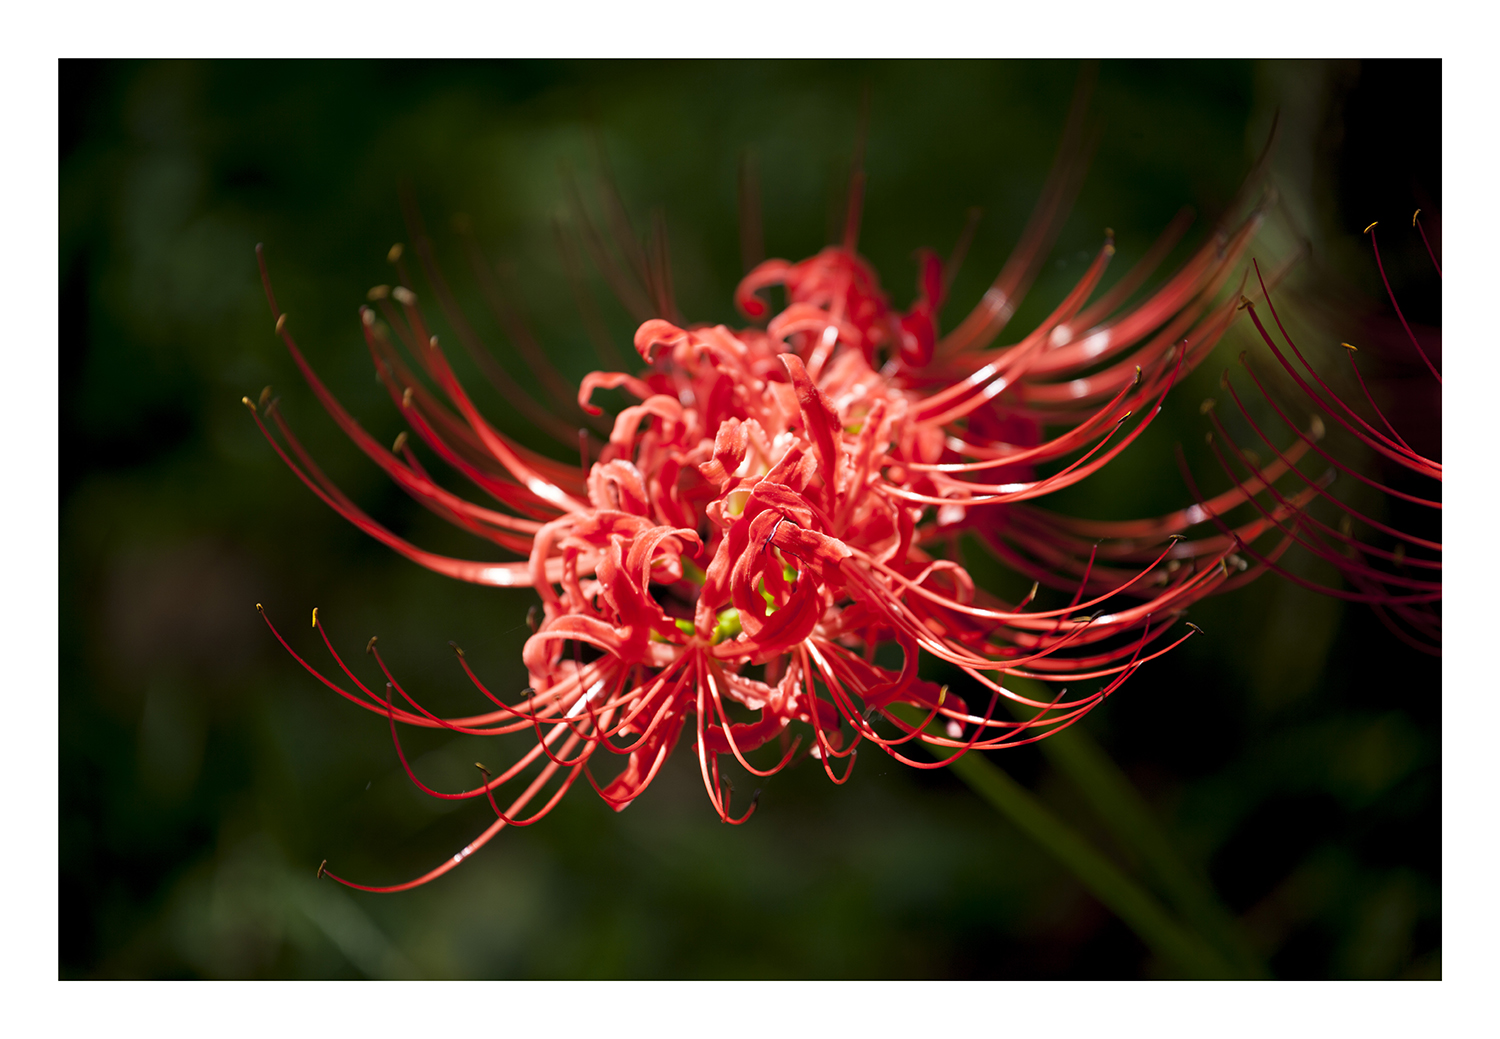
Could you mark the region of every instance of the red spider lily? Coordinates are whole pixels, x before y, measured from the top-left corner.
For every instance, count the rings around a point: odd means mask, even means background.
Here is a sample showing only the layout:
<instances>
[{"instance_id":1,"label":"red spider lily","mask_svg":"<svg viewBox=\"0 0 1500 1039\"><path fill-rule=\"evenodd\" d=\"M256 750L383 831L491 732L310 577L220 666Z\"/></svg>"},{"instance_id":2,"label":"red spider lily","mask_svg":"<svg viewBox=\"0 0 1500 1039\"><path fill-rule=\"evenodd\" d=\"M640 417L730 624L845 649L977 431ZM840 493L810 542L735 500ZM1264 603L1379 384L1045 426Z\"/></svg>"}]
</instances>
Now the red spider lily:
<instances>
[{"instance_id":1,"label":"red spider lily","mask_svg":"<svg viewBox=\"0 0 1500 1039\"><path fill-rule=\"evenodd\" d=\"M1027 744L1074 723L1142 666L1192 634L1159 645L1192 601L1255 576L1232 550L1278 528L1308 497L1289 498L1250 523L1190 542L1181 532L1219 517L1262 489L1252 481L1169 517L1118 524L1069 519L1028 503L1095 473L1141 435L1174 382L1208 353L1234 317L1235 299L1215 301L1261 218L1261 208L1216 236L1143 302L1121 309L1186 228L1182 219L1119 285L1089 305L1114 249L1109 235L1080 283L1043 323L1009 346L993 346L1043 261L1080 179L1079 140L1071 133L1049 188L1017 251L978 306L952 333L940 335L938 315L955 264L924 253L917 302L899 314L857 250L857 190L843 242L797 265L774 259L754 267L735 295L747 317L768 315L758 290L783 284L788 304L762 328L686 327L675 316L663 236L647 254L617 233L624 269L611 258L608 241L585 222L585 243L624 303L650 312L633 337L645 371L597 371L583 378L576 405L595 418L594 390L622 389L639 401L619 412L587 473L522 448L480 415L430 330L398 248L392 250L401 285L373 290L361 324L378 374L418 439L501 507L477 504L438 485L402 434L390 451L372 439L321 382L287 329L261 262L265 289L282 339L324 408L369 457L427 508L526 561L481 563L426 553L372 520L320 471L266 393L251 413L284 461L321 499L365 531L424 567L473 583L535 588L542 616L523 652L531 686L514 702L491 693L459 651L459 664L494 710L443 719L425 710L388 669L373 638L368 646L387 683L375 692L345 664L314 612L313 623L353 691L297 660L338 694L388 719L404 769L434 797L487 799L496 820L451 859L410 882L362 890L401 891L441 876L508 825L526 825L546 814L581 776L618 810L642 793L687 729L709 799L724 822L744 822L756 800L734 815L719 760L726 754L757 777L785 768L804 741L835 784L845 782L863 741L915 768L939 768L966 752ZM420 783L401 751L396 723L481 735L532 731L536 744L513 765L470 790L445 794ZM1073 593L1061 608L1031 609L1037 590L1014 604L978 589L957 558L956 537L973 531L1021 574ZM483 355L417 225L417 252L441 308L467 348ZM924 653L967 674L981 693L975 705L917 674ZM1001 685L1006 674L1058 684L1053 698L1035 701ZM900 647L899 670L874 663L882 643ZM947 755L936 762L908 753L918 737ZM493 792L513 782L526 784L503 811ZM890 710L899 701L927 715L914 726ZM612 754L625 762L611 779L594 770ZM996 717L1003 697L1030 717ZM1286 535L1263 555L1262 569L1290 544ZM753 763L754 752L775 743L773 757Z\"/></svg>"},{"instance_id":2,"label":"red spider lily","mask_svg":"<svg viewBox=\"0 0 1500 1039\"><path fill-rule=\"evenodd\" d=\"M1277 456L1273 465L1261 466L1256 455L1235 445L1216 414L1211 418L1220 437L1209 439L1221 467L1237 483L1265 489L1267 502L1248 498L1268 519L1287 499L1274 485L1285 472L1320 499L1332 503L1341 515L1335 527L1304 510L1273 520L1284 535L1336 569L1346 587L1332 588L1291 572L1267 559L1265 565L1301 585L1349 601L1369 604L1394 634L1419 650L1439 656L1441 645L1441 542L1404 530L1358 510L1334 497L1326 487L1329 477L1338 472L1401 502L1440 515L1442 463L1419 452L1398 432L1375 401L1356 360L1357 347L1344 343L1350 367L1368 411L1363 414L1344 400L1314 368L1292 340L1267 293L1266 305L1287 348L1282 349L1249 300L1244 302L1256 330L1311 405L1352 436L1380 461L1436 485L1431 493L1410 493L1372 478L1316 442L1314 434L1300 432L1260 376L1245 362L1246 371L1256 388L1280 419L1290 425L1298 438L1289 449L1278 448L1262 425L1257 423L1225 373L1223 384L1258 438ZM1373 223L1366 228L1382 280L1406 337L1430 375L1441 385L1442 377L1401 312L1384 271ZM1295 466L1296 458L1310 448L1330 466L1323 477L1310 477ZM1440 278L1441 269L1418 219L1419 209L1412 220ZM1372 532L1367 541L1353 535L1355 522ZM1247 556L1261 558L1254 548L1245 547ZM1324 423L1315 416L1315 433Z\"/></svg>"}]
</instances>

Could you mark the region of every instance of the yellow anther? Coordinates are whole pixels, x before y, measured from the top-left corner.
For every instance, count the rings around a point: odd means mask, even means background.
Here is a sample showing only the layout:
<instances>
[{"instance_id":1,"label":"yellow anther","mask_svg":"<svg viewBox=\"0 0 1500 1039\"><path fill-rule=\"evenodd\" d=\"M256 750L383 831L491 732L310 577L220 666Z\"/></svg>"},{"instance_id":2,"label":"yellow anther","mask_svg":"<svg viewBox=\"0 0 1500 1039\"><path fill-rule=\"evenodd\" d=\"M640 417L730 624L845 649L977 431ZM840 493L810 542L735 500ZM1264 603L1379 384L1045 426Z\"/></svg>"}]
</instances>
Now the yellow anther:
<instances>
[{"instance_id":1,"label":"yellow anther","mask_svg":"<svg viewBox=\"0 0 1500 1039\"><path fill-rule=\"evenodd\" d=\"M275 334L279 335L282 333L287 321L288 314L284 312L277 318L275 325Z\"/></svg>"},{"instance_id":2,"label":"yellow anther","mask_svg":"<svg viewBox=\"0 0 1500 1039\"><path fill-rule=\"evenodd\" d=\"M255 609L259 612L263 613L264 611L263 605L258 602L255 605Z\"/></svg>"},{"instance_id":3,"label":"yellow anther","mask_svg":"<svg viewBox=\"0 0 1500 1039\"><path fill-rule=\"evenodd\" d=\"M1211 397L1205 399L1200 405L1200 414L1206 415L1210 411L1216 406L1216 399Z\"/></svg>"},{"instance_id":4,"label":"yellow anther","mask_svg":"<svg viewBox=\"0 0 1500 1039\"><path fill-rule=\"evenodd\" d=\"M396 263L400 259L403 253L403 245L399 242L392 245L388 251L387 256L388 263Z\"/></svg>"},{"instance_id":5,"label":"yellow anther","mask_svg":"<svg viewBox=\"0 0 1500 1039\"><path fill-rule=\"evenodd\" d=\"M367 654L372 652L378 640L378 636L373 636L368 640L365 651Z\"/></svg>"},{"instance_id":6,"label":"yellow anther","mask_svg":"<svg viewBox=\"0 0 1500 1039\"><path fill-rule=\"evenodd\" d=\"M1352 344L1342 341L1340 345L1353 352L1357 352L1357 348Z\"/></svg>"},{"instance_id":7,"label":"yellow anther","mask_svg":"<svg viewBox=\"0 0 1500 1039\"><path fill-rule=\"evenodd\" d=\"M391 294L390 286L383 284L372 287L367 293L367 298L371 301L377 301L385 299Z\"/></svg>"},{"instance_id":8,"label":"yellow anther","mask_svg":"<svg viewBox=\"0 0 1500 1039\"><path fill-rule=\"evenodd\" d=\"M1315 440L1319 440L1325 435L1326 429L1324 423L1319 415L1313 414L1310 419L1309 424L1310 436Z\"/></svg>"},{"instance_id":9,"label":"yellow anther","mask_svg":"<svg viewBox=\"0 0 1500 1039\"><path fill-rule=\"evenodd\" d=\"M478 769L487 776L490 775L490 771L481 762L474 762L476 768Z\"/></svg>"},{"instance_id":10,"label":"yellow anther","mask_svg":"<svg viewBox=\"0 0 1500 1039\"><path fill-rule=\"evenodd\" d=\"M261 408L264 408L270 399L272 390L269 385L264 387L259 397L259 404Z\"/></svg>"},{"instance_id":11,"label":"yellow anther","mask_svg":"<svg viewBox=\"0 0 1500 1039\"><path fill-rule=\"evenodd\" d=\"M410 407L413 396L413 388L409 387L404 392L402 398L402 408Z\"/></svg>"},{"instance_id":12,"label":"yellow anther","mask_svg":"<svg viewBox=\"0 0 1500 1039\"><path fill-rule=\"evenodd\" d=\"M392 449L393 454L399 454L405 446L408 440L408 434L405 430L398 434L393 444Z\"/></svg>"},{"instance_id":13,"label":"yellow anther","mask_svg":"<svg viewBox=\"0 0 1500 1039\"><path fill-rule=\"evenodd\" d=\"M392 289L391 293L392 297L405 306L413 306L416 302L416 295L410 290L403 286L397 286Z\"/></svg>"},{"instance_id":14,"label":"yellow anther","mask_svg":"<svg viewBox=\"0 0 1500 1039\"><path fill-rule=\"evenodd\" d=\"M439 341L437 335L430 336L428 345L431 349L435 350L439 349Z\"/></svg>"},{"instance_id":15,"label":"yellow anther","mask_svg":"<svg viewBox=\"0 0 1500 1039\"><path fill-rule=\"evenodd\" d=\"M1371 229L1377 225L1379 221L1373 221L1366 227L1362 233L1369 233Z\"/></svg>"},{"instance_id":16,"label":"yellow anther","mask_svg":"<svg viewBox=\"0 0 1500 1039\"><path fill-rule=\"evenodd\" d=\"M948 686L946 684L940 688L940 692L937 703L938 708L942 706L946 698L948 691Z\"/></svg>"},{"instance_id":17,"label":"yellow anther","mask_svg":"<svg viewBox=\"0 0 1500 1039\"><path fill-rule=\"evenodd\" d=\"M318 608L314 607L312 611L312 627L315 628L317 627L318 617Z\"/></svg>"},{"instance_id":18,"label":"yellow anther","mask_svg":"<svg viewBox=\"0 0 1500 1039\"><path fill-rule=\"evenodd\" d=\"M255 410L255 405L248 396L242 396L242 403L252 410Z\"/></svg>"},{"instance_id":19,"label":"yellow anther","mask_svg":"<svg viewBox=\"0 0 1500 1039\"><path fill-rule=\"evenodd\" d=\"M321 879L325 873L327 860L325 858L318 868L316 875L316 879Z\"/></svg>"},{"instance_id":20,"label":"yellow anther","mask_svg":"<svg viewBox=\"0 0 1500 1039\"><path fill-rule=\"evenodd\" d=\"M1415 210L1413 215L1412 222L1412 226L1415 227L1417 223L1417 218L1420 212L1420 208Z\"/></svg>"}]
</instances>

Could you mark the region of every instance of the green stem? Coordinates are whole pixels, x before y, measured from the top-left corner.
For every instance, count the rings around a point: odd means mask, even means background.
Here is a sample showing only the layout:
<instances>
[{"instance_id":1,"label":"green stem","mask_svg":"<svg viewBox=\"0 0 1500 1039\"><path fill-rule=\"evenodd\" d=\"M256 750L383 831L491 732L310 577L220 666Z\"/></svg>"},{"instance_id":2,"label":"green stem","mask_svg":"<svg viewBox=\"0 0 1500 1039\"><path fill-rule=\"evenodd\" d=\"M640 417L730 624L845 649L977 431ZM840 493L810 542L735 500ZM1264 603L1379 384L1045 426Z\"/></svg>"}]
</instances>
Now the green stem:
<instances>
[{"instance_id":1,"label":"green stem","mask_svg":"<svg viewBox=\"0 0 1500 1039\"><path fill-rule=\"evenodd\" d=\"M1141 795L1100 746L1080 727L1074 726L1041 740L1039 746L1050 762L1074 783L1115 838L1137 855L1156 884L1182 918L1236 965L1242 975L1255 978L1270 978L1269 970L1247 941L1237 921L1218 899L1205 879L1182 860ZM1049 698L1036 683L1007 675L1006 685L1025 696L1044 700ZM1017 710L1017 717L1030 717L1022 710Z\"/></svg>"},{"instance_id":2,"label":"green stem","mask_svg":"<svg viewBox=\"0 0 1500 1039\"><path fill-rule=\"evenodd\" d=\"M1190 977L1231 978L1242 974L1216 949L1180 925L1154 897L1092 847L1084 837L1050 811L1038 799L980 753L969 753L947 766L1013 824L1063 863L1095 897L1124 921L1150 949ZM911 725L920 724L923 716L910 706L897 704L888 710ZM950 750L921 744L935 757L947 756Z\"/></svg>"}]
</instances>

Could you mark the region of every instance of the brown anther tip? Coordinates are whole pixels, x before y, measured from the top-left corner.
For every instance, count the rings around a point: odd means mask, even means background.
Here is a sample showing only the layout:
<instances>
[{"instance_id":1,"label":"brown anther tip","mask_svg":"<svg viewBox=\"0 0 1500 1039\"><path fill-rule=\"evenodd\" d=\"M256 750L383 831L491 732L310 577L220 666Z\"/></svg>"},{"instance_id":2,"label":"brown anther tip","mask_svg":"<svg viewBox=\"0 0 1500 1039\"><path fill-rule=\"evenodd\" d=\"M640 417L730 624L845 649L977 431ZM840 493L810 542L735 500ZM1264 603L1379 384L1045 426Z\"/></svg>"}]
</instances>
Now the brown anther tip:
<instances>
[{"instance_id":1,"label":"brown anther tip","mask_svg":"<svg viewBox=\"0 0 1500 1039\"><path fill-rule=\"evenodd\" d=\"M316 628L318 623L318 608L314 607L312 611L312 615L311 624L313 628Z\"/></svg>"},{"instance_id":2,"label":"brown anther tip","mask_svg":"<svg viewBox=\"0 0 1500 1039\"><path fill-rule=\"evenodd\" d=\"M475 767L483 773L487 777L491 774L488 768L478 761L474 762Z\"/></svg>"},{"instance_id":3,"label":"brown anther tip","mask_svg":"<svg viewBox=\"0 0 1500 1039\"><path fill-rule=\"evenodd\" d=\"M286 324L288 315L284 311L277 319L275 325L275 334L281 334Z\"/></svg>"},{"instance_id":4,"label":"brown anther tip","mask_svg":"<svg viewBox=\"0 0 1500 1039\"><path fill-rule=\"evenodd\" d=\"M403 253L403 244L398 242L392 245L388 251L387 256L388 263L396 263L400 259Z\"/></svg>"},{"instance_id":5,"label":"brown anther tip","mask_svg":"<svg viewBox=\"0 0 1500 1039\"><path fill-rule=\"evenodd\" d=\"M1212 430L1205 433L1205 444L1212 444L1213 440L1213 434Z\"/></svg>"},{"instance_id":6,"label":"brown anther tip","mask_svg":"<svg viewBox=\"0 0 1500 1039\"><path fill-rule=\"evenodd\" d=\"M378 636L372 636L368 641L364 651L368 654L371 653L378 640Z\"/></svg>"},{"instance_id":7,"label":"brown anther tip","mask_svg":"<svg viewBox=\"0 0 1500 1039\"><path fill-rule=\"evenodd\" d=\"M1199 410L1201 414L1205 415L1216 406L1216 399L1211 397L1205 399L1200 405Z\"/></svg>"},{"instance_id":8,"label":"brown anther tip","mask_svg":"<svg viewBox=\"0 0 1500 1039\"><path fill-rule=\"evenodd\" d=\"M271 386L268 385L264 387L259 396L259 404L261 408L264 408L271 397L272 390Z\"/></svg>"},{"instance_id":9,"label":"brown anther tip","mask_svg":"<svg viewBox=\"0 0 1500 1039\"><path fill-rule=\"evenodd\" d=\"M391 291L390 285L380 284L369 289L367 293L367 299L373 302L389 298Z\"/></svg>"},{"instance_id":10,"label":"brown anther tip","mask_svg":"<svg viewBox=\"0 0 1500 1039\"><path fill-rule=\"evenodd\" d=\"M454 650L459 657L464 657L465 655L461 647L456 644L457 643L449 640L449 644Z\"/></svg>"},{"instance_id":11,"label":"brown anther tip","mask_svg":"<svg viewBox=\"0 0 1500 1039\"><path fill-rule=\"evenodd\" d=\"M1420 208L1414 211L1412 222L1412 226L1415 227L1417 222L1417 218L1420 213Z\"/></svg>"},{"instance_id":12,"label":"brown anther tip","mask_svg":"<svg viewBox=\"0 0 1500 1039\"><path fill-rule=\"evenodd\" d=\"M1230 382L1228 369L1226 368L1221 372L1220 381L1221 388L1228 389Z\"/></svg>"},{"instance_id":13,"label":"brown anther tip","mask_svg":"<svg viewBox=\"0 0 1500 1039\"><path fill-rule=\"evenodd\" d=\"M392 297L405 306L413 306L416 302L416 294L404 286L395 286L391 291Z\"/></svg>"},{"instance_id":14,"label":"brown anther tip","mask_svg":"<svg viewBox=\"0 0 1500 1039\"><path fill-rule=\"evenodd\" d=\"M428 345L430 349L436 350L439 349L439 341L436 335L430 336Z\"/></svg>"},{"instance_id":15,"label":"brown anther tip","mask_svg":"<svg viewBox=\"0 0 1500 1039\"><path fill-rule=\"evenodd\" d=\"M1352 344L1345 342L1341 342L1340 345L1344 347L1348 350L1352 352L1357 352L1357 348Z\"/></svg>"},{"instance_id":16,"label":"brown anther tip","mask_svg":"<svg viewBox=\"0 0 1500 1039\"><path fill-rule=\"evenodd\" d=\"M404 392L402 398L402 408L410 407L412 400L414 390L409 386Z\"/></svg>"},{"instance_id":17,"label":"brown anther tip","mask_svg":"<svg viewBox=\"0 0 1500 1039\"><path fill-rule=\"evenodd\" d=\"M325 858L320 864L316 873L316 879L322 879L325 873L327 861Z\"/></svg>"},{"instance_id":18,"label":"brown anther tip","mask_svg":"<svg viewBox=\"0 0 1500 1039\"><path fill-rule=\"evenodd\" d=\"M392 454L399 454L405 446L408 440L408 433L402 430L397 436L393 444L392 449Z\"/></svg>"},{"instance_id":19,"label":"brown anther tip","mask_svg":"<svg viewBox=\"0 0 1500 1039\"><path fill-rule=\"evenodd\" d=\"M1174 544L1178 541L1186 540L1186 536L1179 533L1170 535L1168 539L1169 544Z\"/></svg>"},{"instance_id":20,"label":"brown anther tip","mask_svg":"<svg viewBox=\"0 0 1500 1039\"><path fill-rule=\"evenodd\" d=\"M1378 224L1378 219L1377 221L1373 221L1366 227L1362 233L1367 233Z\"/></svg>"},{"instance_id":21,"label":"brown anther tip","mask_svg":"<svg viewBox=\"0 0 1500 1039\"><path fill-rule=\"evenodd\" d=\"M1185 622L1186 626L1193 630L1195 633L1203 634L1204 632L1199 626L1192 622Z\"/></svg>"},{"instance_id":22,"label":"brown anther tip","mask_svg":"<svg viewBox=\"0 0 1500 1039\"><path fill-rule=\"evenodd\" d=\"M757 788L752 792L751 805L752 808L756 806L763 792L762 788Z\"/></svg>"}]
</instances>

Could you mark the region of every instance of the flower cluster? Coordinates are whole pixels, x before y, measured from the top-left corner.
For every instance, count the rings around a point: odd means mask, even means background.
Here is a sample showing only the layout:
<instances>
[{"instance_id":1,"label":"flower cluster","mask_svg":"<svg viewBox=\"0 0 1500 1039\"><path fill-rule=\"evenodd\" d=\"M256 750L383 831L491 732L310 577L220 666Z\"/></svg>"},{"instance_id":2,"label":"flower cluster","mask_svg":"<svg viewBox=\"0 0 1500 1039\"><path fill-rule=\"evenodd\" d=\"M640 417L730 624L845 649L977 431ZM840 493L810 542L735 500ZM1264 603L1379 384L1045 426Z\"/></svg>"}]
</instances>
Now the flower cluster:
<instances>
[{"instance_id":1,"label":"flower cluster","mask_svg":"<svg viewBox=\"0 0 1500 1039\"><path fill-rule=\"evenodd\" d=\"M1287 547L1284 536L1252 571L1240 551L1300 507L1306 496L1287 498L1247 523L1187 540L1185 531L1219 518L1265 486L1253 480L1169 516L1126 522L1084 521L1041 508L1036 501L1099 471L1142 434L1173 383L1208 354L1235 316L1238 295L1220 293L1261 219L1261 208L1212 236L1180 269L1128 307L1187 226L1178 220L1134 270L1092 301L1115 249L1108 233L1082 279L1044 321L1010 344L995 345L1055 239L1080 164L1063 161L1016 252L974 310L947 335L938 321L954 264L923 253L916 302L898 310L856 248L857 212L842 242L796 264L771 259L750 270L734 297L750 326L687 326L677 319L663 263L603 272L652 309L633 337L639 368L588 374L576 402L596 417L595 391L622 390L636 402L620 411L582 470L526 449L481 416L432 333L400 247L391 250L400 284L373 289L361 323L378 375L410 428L387 450L340 405L299 350L264 278L277 331L321 403L354 442L404 490L439 516L525 560L483 563L427 553L379 524L336 487L297 440L269 393L249 407L278 454L317 495L361 529L421 565L465 582L535 588L542 607L523 654L531 685L518 699L493 694L459 651L460 665L493 708L469 717L441 718L425 710L388 669L373 638L368 646L387 682L382 695L355 677L315 616L313 621L351 689L302 664L345 698L396 723L481 735L532 731L532 749L473 789L445 794L410 778L438 798L485 798L495 820L461 851L418 879L364 890L399 891L443 875L508 825L526 825L546 814L581 776L617 810L642 794L674 747L687 738L712 807L725 822L744 822L756 805L735 806L720 760L766 777L807 753L841 784L863 743L914 767L937 768L965 752L1018 746L1074 723L1144 664L1192 634L1177 626L1187 605L1250 578ZM1036 585L1018 602L976 588L957 548L967 534ZM414 239L430 289L465 347L477 345L419 228ZM417 441L491 500L483 505L444 488L412 448ZM918 675L924 655L966 675L965 697ZM1031 699L1003 685L1005 676L1033 677L1058 688L1050 699ZM1034 608L1040 586L1063 590L1057 608ZM763 290L781 286L786 305L772 316ZM505 809L494 794L521 786Z\"/></svg>"}]
</instances>

